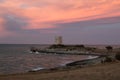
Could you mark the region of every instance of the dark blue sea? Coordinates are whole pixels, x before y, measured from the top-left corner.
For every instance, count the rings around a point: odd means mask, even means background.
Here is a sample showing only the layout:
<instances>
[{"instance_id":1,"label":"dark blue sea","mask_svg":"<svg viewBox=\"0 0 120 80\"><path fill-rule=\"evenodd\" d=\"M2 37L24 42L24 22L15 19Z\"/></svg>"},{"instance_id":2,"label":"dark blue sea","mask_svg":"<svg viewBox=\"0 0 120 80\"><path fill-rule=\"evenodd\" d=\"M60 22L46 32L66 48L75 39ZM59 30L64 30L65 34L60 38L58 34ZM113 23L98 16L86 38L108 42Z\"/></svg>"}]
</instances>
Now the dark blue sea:
<instances>
[{"instance_id":1,"label":"dark blue sea","mask_svg":"<svg viewBox=\"0 0 120 80\"><path fill-rule=\"evenodd\" d=\"M88 57L89 56L68 55L48 54L38 53L40 54L30 53L30 48L32 47L43 48L49 46L47 45L28 44L0 44L0 74L7 74L22 73L27 72L33 69L42 68L52 68L60 66L64 66L67 62L68 63L75 61L84 59Z\"/></svg>"}]
</instances>

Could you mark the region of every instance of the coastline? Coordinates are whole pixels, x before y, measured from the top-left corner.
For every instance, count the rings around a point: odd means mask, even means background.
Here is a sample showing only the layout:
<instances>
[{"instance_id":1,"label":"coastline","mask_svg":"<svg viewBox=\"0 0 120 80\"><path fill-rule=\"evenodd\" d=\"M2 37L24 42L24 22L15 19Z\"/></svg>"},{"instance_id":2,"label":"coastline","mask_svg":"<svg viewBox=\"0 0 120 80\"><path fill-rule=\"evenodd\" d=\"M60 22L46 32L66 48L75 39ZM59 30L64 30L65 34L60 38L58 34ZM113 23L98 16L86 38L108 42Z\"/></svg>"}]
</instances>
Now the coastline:
<instances>
[{"instance_id":1,"label":"coastline","mask_svg":"<svg viewBox=\"0 0 120 80\"><path fill-rule=\"evenodd\" d=\"M45 69L42 70L43 72L48 70L49 71L49 70L52 71L52 70L58 70L61 69L61 70L64 70L64 69L70 69L73 68L73 67L76 68L77 67L81 68L81 67L84 67L84 65L83 64L87 64L85 60L85 63L84 63L84 61L82 62L79 60L80 58L78 58L78 60L75 61L75 58L74 61L72 63L67 63L66 65L65 64L60 66L62 66L54 67L54 68L50 68L45 70ZM36 54L30 54L31 55L31 57L29 57L28 53L26 52L27 54L26 54L25 58L31 58L32 59L35 56L37 57L37 59L35 59L35 61L38 61L40 58L42 58L42 56L39 56L38 54L36 55ZM41 70L40 69L42 68L38 68L39 66L33 66L33 65L31 65L31 69L34 69L34 67L39 69L35 69L37 73L37 71L40 72ZM23 60L23 61L26 61L26 60L25 60L21 58L19 60ZM29 60L27 60L27 62L31 62L31 60L30 59ZM68 64L72 64L74 66L68 65ZM11 58L13 59L14 57L10 57L10 60ZM98 61L98 63L101 63L101 61ZM94 63L90 62L90 65ZM54 58L57 55L55 54ZM54 61L54 60L51 61L50 62ZM45 55L47 55L47 53ZM11 62L13 62L13 60ZM57 54L60 55L60 54ZM63 58L62 59L64 60ZM40 64L40 63L37 63ZM29 71L30 69L27 72ZM21 54L19 56L20 56ZM63 54L63 55L65 55ZM18 58L16 57L16 58ZM53 57L51 59L52 59ZM58 62L59 63L59 61ZM65 62L63 61L63 62ZM77 63L77 65L76 64ZM29 66L29 64L28 65ZM81 65L82 64L82 66ZM48 55L49 55L49 54ZM51 54L50 54L51 55ZM24 55L23 55L24 56ZM77 55L76 55L77 56ZM21 56L22 57L22 56ZM62 57L63 57L63 56ZM46 57L47 58L47 57ZM56 58L57 59L57 58ZM69 60L69 59L68 60ZM75 61L75 62L74 61ZM88 61L87 62L88 62ZM96 61L95 61L96 62ZM65 66L64 65L65 65ZM67 65L67 66L66 65ZM86 66L86 65L85 65ZM33 67L32 66L33 66ZM40 66L41 67L41 66ZM17 70L17 69L16 69ZM40 71L39 70L40 70Z\"/></svg>"},{"instance_id":2,"label":"coastline","mask_svg":"<svg viewBox=\"0 0 120 80\"><path fill-rule=\"evenodd\" d=\"M91 65L101 64L102 62L100 61L105 61L106 57L104 56L95 56L93 57L81 60L75 61L68 63L65 64L65 65L52 68L47 69L41 68L36 69L38 68L34 69L33 69L27 72L46 72L58 70L66 70L74 68L78 67L76 68L82 68L87 66L88 67Z\"/></svg>"},{"instance_id":3,"label":"coastline","mask_svg":"<svg viewBox=\"0 0 120 80\"><path fill-rule=\"evenodd\" d=\"M79 79L85 80L89 80L87 79L92 80L119 80L120 78L119 73L120 75L120 62L118 61L116 62L115 62L100 64L94 65L94 66L92 65L88 67L81 68L77 67L74 67L70 69L63 70L59 69L60 70L55 70L43 72L32 72L17 74L1 75L0 76L0 80L81 80ZM117 74L114 74L115 73Z\"/></svg>"}]
</instances>

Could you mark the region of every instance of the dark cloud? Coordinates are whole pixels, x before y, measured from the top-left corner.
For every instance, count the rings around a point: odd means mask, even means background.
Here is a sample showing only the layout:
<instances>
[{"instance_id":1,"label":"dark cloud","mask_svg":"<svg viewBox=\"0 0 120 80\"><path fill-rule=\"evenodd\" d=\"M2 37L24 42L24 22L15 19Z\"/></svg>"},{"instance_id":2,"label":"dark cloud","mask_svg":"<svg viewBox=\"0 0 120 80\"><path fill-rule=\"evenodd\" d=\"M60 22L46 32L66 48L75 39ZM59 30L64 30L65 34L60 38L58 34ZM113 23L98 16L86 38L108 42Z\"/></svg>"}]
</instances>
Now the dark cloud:
<instances>
[{"instance_id":1,"label":"dark cloud","mask_svg":"<svg viewBox=\"0 0 120 80\"><path fill-rule=\"evenodd\" d=\"M56 35L60 35L63 36L64 43L67 44L120 44L120 36L119 38L120 30L120 17L118 16L119 17L105 18L92 20L82 21L67 23L56 24L56 26L60 26L55 28L49 29L39 29L23 30L23 22L21 25L21 19L24 23L24 18L20 18L18 17L11 20L11 17L9 17L5 18L6 22L7 25L5 25L7 30L16 32L17 34L18 35L9 36L5 38L0 41L2 43L22 43L45 44L50 44L54 43L54 38ZM56 31L56 33L51 33L52 31ZM18 22L15 21L18 20Z\"/></svg>"},{"instance_id":2,"label":"dark cloud","mask_svg":"<svg viewBox=\"0 0 120 80\"><path fill-rule=\"evenodd\" d=\"M57 31L59 35L59 33L65 33L69 34L73 33L74 35L74 33L78 34L82 34L84 30L88 30L88 32L91 27L94 29L96 29L96 28L104 26L104 27L107 26L109 30L108 24L109 25L120 23L120 16L116 16L118 17L114 17L104 18L91 20L81 21L72 22L66 23L59 23L55 24L57 27L58 25L58 27L50 29L49 30ZM99 30L94 30L97 31Z\"/></svg>"},{"instance_id":3,"label":"dark cloud","mask_svg":"<svg viewBox=\"0 0 120 80\"><path fill-rule=\"evenodd\" d=\"M120 44L120 36L119 38L120 30L119 32L120 28L120 18L118 15L117 17L105 18L98 19L92 20L82 21L67 23L56 24L58 27L59 25L59 28L55 28L52 30L56 30L58 32L57 35L61 35L63 36L65 41L63 42L70 44L68 43L73 43L74 45L74 43L78 44L76 43L83 44L81 43L86 44Z\"/></svg>"},{"instance_id":4,"label":"dark cloud","mask_svg":"<svg viewBox=\"0 0 120 80\"><path fill-rule=\"evenodd\" d=\"M18 31L22 30L27 24L27 19L20 17L12 15L4 15L4 17L3 17L5 21L4 26L6 30L11 31L17 32Z\"/></svg>"},{"instance_id":5,"label":"dark cloud","mask_svg":"<svg viewBox=\"0 0 120 80\"><path fill-rule=\"evenodd\" d=\"M61 26L70 27L85 27L98 25L102 25L107 24L105 25L109 24L113 24L120 23L120 16L115 16L117 17L113 17L103 18L91 20L79 21L67 23L59 23L55 25L59 26L63 27Z\"/></svg>"},{"instance_id":6,"label":"dark cloud","mask_svg":"<svg viewBox=\"0 0 120 80\"><path fill-rule=\"evenodd\" d=\"M0 2L4 2L6 0L0 0Z\"/></svg>"}]
</instances>

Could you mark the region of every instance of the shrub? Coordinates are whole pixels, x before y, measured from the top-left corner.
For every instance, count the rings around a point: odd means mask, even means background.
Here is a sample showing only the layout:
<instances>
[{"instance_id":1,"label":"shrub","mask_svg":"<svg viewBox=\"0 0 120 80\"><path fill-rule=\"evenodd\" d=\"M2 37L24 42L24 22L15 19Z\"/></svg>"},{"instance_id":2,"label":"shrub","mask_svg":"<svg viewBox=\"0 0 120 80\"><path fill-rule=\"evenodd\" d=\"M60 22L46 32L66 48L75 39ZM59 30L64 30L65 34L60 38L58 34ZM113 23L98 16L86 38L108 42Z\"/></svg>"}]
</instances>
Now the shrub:
<instances>
[{"instance_id":1,"label":"shrub","mask_svg":"<svg viewBox=\"0 0 120 80\"><path fill-rule=\"evenodd\" d=\"M118 60L120 60L120 52L118 52L117 54L116 52L115 58Z\"/></svg>"},{"instance_id":2,"label":"shrub","mask_svg":"<svg viewBox=\"0 0 120 80\"><path fill-rule=\"evenodd\" d=\"M107 46L105 47L108 51L109 52L113 50L113 47L111 46Z\"/></svg>"},{"instance_id":3,"label":"shrub","mask_svg":"<svg viewBox=\"0 0 120 80\"><path fill-rule=\"evenodd\" d=\"M113 61L112 58L107 56L105 60L105 62L112 62Z\"/></svg>"}]
</instances>

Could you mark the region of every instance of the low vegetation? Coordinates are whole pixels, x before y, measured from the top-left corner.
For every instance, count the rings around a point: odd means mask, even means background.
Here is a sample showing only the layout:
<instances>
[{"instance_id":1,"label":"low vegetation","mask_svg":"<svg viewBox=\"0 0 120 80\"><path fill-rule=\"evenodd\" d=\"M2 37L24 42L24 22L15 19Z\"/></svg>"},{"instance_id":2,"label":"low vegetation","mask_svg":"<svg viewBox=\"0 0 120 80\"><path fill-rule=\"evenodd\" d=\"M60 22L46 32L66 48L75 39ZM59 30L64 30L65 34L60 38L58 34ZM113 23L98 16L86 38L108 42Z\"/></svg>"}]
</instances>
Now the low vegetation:
<instances>
[{"instance_id":1,"label":"low vegetation","mask_svg":"<svg viewBox=\"0 0 120 80\"><path fill-rule=\"evenodd\" d=\"M120 52L117 52L115 58L118 60L120 60Z\"/></svg>"},{"instance_id":2,"label":"low vegetation","mask_svg":"<svg viewBox=\"0 0 120 80\"><path fill-rule=\"evenodd\" d=\"M120 62L112 62L110 63L106 63L92 66L84 68L80 68L68 70L62 71L58 71L43 73L38 72L28 73L20 74L4 75L0 75L0 80L120 80Z\"/></svg>"}]
</instances>

